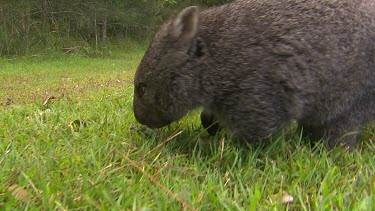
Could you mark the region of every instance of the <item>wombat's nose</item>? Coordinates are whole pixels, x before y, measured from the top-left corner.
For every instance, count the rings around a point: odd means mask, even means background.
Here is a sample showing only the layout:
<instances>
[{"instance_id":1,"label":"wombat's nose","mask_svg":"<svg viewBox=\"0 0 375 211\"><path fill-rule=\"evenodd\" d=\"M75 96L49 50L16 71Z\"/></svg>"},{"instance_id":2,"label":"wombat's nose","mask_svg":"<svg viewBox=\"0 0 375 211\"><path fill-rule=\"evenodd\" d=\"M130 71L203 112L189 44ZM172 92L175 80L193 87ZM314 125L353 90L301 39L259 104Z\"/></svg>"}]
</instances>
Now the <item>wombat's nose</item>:
<instances>
[{"instance_id":1,"label":"wombat's nose","mask_svg":"<svg viewBox=\"0 0 375 211\"><path fill-rule=\"evenodd\" d=\"M138 105L139 106L134 106L134 115L137 121L142 124L147 126L150 128L160 128L169 124L171 121L166 120L160 116L160 115L157 111L149 109L145 109Z\"/></svg>"},{"instance_id":2,"label":"wombat's nose","mask_svg":"<svg viewBox=\"0 0 375 211\"><path fill-rule=\"evenodd\" d=\"M134 115L136 120L140 123L144 125L146 125L146 121L147 123L144 113L142 111L142 109L139 109L139 106L134 106Z\"/></svg>"}]
</instances>

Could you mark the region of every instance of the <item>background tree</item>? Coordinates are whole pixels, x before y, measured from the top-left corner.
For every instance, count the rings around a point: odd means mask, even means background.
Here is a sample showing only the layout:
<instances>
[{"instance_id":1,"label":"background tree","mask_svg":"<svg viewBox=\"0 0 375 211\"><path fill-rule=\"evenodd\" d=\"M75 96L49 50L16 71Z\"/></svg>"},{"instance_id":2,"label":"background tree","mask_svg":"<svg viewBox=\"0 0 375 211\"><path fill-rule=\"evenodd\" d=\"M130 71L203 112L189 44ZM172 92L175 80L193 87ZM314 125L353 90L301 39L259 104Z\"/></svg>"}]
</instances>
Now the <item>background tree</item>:
<instances>
[{"instance_id":1,"label":"background tree","mask_svg":"<svg viewBox=\"0 0 375 211\"><path fill-rule=\"evenodd\" d=\"M42 0L2 0L0 3L0 55L18 55L38 51L42 51L50 49L55 50L62 50L66 52L73 52L78 51L84 48L98 48L113 40L122 39L146 40L152 36L162 22L183 8L189 5L197 5L205 7L221 4L228 2L230 0L114 0L66 0L62 1Z\"/></svg>"}]
</instances>

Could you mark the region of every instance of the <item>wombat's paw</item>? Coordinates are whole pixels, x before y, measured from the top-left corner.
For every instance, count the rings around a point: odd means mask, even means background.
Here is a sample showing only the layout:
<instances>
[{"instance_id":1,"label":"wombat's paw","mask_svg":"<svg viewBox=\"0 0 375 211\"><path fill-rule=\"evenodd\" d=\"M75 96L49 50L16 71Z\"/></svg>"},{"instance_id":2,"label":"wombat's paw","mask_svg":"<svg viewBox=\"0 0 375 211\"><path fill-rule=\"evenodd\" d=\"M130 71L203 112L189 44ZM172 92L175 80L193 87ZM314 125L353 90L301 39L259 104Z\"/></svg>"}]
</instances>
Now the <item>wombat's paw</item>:
<instances>
[{"instance_id":1,"label":"wombat's paw","mask_svg":"<svg viewBox=\"0 0 375 211\"><path fill-rule=\"evenodd\" d=\"M342 148L345 151L350 153L351 152L355 150L358 143L357 136L353 137L355 138L351 137L345 137L338 140L329 140L328 144L327 145L327 149L330 150L331 150L338 147Z\"/></svg>"},{"instance_id":2,"label":"wombat's paw","mask_svg":"<svg viewBox=\"0 0 375 211\"><path fill-rule=\"evenodd\" d=\"M213 136L218 132L222 129L221 128L214 115L206 111L204 111L200 113L201 122L203 126L210 135Z\"/></svg>"}]
</instances>

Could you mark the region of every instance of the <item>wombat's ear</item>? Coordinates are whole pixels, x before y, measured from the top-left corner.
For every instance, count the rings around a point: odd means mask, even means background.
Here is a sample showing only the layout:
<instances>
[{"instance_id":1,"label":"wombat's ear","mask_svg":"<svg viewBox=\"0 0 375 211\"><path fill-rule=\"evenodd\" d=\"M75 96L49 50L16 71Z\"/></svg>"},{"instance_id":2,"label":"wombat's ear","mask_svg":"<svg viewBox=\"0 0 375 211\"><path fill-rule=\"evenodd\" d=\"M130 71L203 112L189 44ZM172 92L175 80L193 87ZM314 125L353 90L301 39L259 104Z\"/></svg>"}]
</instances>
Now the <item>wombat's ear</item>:
<instances>
[{"instance_id":1,"label":"wombat's ear","mask_svg":"<svg viewBox=\"0 0 375 211\"><path fill-rule=\"evenodd\" d=\"M173 34L176 38L181 39L183 39L183 41L188 41L195 37L197 33L198 29L198 25L199 17L198 19L199 13L199 8L196 6L192 6L186 8L179 13L175 19L173 23Z\"/></svg>"}]
</instances>

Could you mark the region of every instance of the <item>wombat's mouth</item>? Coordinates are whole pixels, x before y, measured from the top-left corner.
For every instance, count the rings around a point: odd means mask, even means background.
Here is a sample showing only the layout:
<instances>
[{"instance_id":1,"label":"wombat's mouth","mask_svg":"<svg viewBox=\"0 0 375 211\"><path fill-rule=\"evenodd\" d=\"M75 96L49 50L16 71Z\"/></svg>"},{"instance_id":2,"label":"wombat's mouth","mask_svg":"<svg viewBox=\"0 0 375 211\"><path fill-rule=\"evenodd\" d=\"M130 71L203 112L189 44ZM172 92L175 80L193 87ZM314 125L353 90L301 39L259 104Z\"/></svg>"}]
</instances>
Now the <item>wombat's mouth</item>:
<instances>
[{"instance_id":1,"label":"wombat's mouth","mask_svg":"<svg viewBox=\"0 0 375 211\"><path fill-rule=\"evenodd\" d=\"M145 125L150 128L153 129L161 128L170 124L171 123L173 122L171 121L164 120L160 121L155 121L151 119L147 119L146 121L141 120L136 117L137 121L143 125Z\"/></svg>"},{"instance_id":2,"label":"wombat's mouth","mask_svg":"<svg viewBox=\"0 0 375 211\"><path fill-rule=\"evenodd\" d=\"M165 126L170 124L172 121L165 121L161 122L156 122L150 123L150 122L143 124L150 128L153 129L161 128ZM139 122L142 124L144 123Z\"/></svg>"},{"instance_id":3,"label":"wombat's mouth","mask_svg":"<svg viewBox=\"0 0 375 211\"><path fill-rule=\"evenodd\" d=\"M158 116L155 112L151 112L146 115L145 114L141 112L137 112L137 109L135 109L135 112L134 112L136 120L141 124L145 125L150 128L154 129L163 127L171 123L172 121L165 118L162 118L159 114Z\"/></svg>"}]
</instances>

